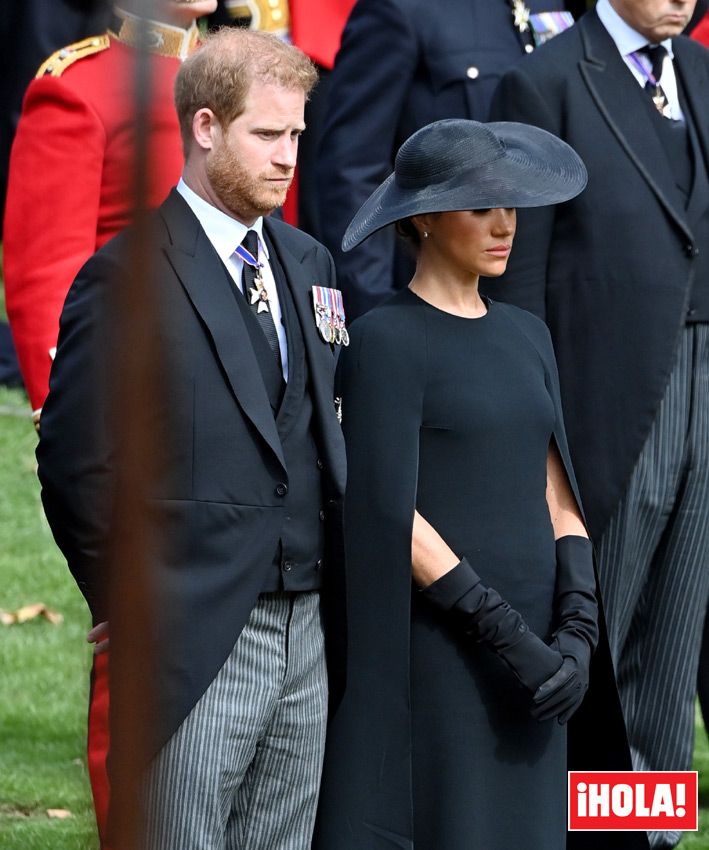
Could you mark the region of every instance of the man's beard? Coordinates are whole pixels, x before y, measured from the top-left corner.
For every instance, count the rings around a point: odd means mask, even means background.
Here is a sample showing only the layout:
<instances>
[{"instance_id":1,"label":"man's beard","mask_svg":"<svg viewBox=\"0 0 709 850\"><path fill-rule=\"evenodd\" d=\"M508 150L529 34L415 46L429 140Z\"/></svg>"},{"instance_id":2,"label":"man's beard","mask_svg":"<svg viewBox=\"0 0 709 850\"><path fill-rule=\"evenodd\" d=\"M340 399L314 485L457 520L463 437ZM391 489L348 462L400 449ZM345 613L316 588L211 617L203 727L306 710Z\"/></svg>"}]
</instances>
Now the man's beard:
<instances>
[{"instance_id":1,"label":"man's beard","mask_svg":"<svg viewBox=\"0 0 709 850\"><path fill-rule=\"evenodd\" d=\"M290 181L287 186L267 184L244 169L235 153L228 145L224 144L217 150L213 150L206 160L206 172L210 185L219 199L229 211L239 218L247 220L269 214L275 209L283 205Z\"/></svg>"}]
</instances>

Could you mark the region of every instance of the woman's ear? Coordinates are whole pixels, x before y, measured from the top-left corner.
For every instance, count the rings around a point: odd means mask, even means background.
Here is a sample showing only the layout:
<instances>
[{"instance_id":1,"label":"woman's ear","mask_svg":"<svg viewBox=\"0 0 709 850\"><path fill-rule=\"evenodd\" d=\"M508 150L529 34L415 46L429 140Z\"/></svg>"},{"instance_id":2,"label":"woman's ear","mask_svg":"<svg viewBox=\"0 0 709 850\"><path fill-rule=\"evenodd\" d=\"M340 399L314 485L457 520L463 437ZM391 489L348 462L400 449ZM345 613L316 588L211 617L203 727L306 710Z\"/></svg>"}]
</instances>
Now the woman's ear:
<instances>
[{"instance_id":1,"label":"woman's ear","mask_svg":"<svg viewBox=\"0 0 709 850\"><path fill-rule=\"evenodd\" d=\"M410 220L416 229L421 239L426 238L433 228L435 219L438 215L438 213L428 213L412 216Z\"/></svg>"}]
</instances>

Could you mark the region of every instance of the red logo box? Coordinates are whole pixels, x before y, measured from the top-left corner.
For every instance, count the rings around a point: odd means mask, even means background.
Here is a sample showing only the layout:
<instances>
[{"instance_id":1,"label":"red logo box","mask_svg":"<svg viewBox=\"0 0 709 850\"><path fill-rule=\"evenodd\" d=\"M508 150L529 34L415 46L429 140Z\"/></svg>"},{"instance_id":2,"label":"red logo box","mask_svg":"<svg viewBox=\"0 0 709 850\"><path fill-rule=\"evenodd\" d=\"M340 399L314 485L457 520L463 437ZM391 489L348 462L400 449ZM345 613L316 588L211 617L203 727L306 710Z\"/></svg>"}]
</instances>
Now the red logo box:
<instances>
[{"instance_id":1,"label":"red logo box","mask_svg":"<svg viewBox=\"0 0 709 850\"><path fill-rule=\"evenodd\" d=\"M652 772L630 771L624 772L570 771L568 777L568 831L650 830L657 831L669 830L694 831L698 830L698 776L696 771Z\"/></svg>"}]
</instances>

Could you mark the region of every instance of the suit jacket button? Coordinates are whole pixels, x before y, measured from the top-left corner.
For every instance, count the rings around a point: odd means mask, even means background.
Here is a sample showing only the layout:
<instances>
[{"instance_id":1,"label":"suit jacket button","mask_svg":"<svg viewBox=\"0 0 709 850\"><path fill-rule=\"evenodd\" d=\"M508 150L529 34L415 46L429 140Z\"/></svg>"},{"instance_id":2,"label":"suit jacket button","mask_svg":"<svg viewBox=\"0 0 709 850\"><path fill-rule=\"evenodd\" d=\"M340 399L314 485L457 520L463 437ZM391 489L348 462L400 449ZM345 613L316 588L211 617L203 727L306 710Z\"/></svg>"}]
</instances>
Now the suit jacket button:
<instances>
[{"instance_id":1,"label":"suit jacket button","mask_svg":"<svg viewBox=\"0 0 709 850\"><path fill-rule=\"evenodd\" d=\"M693 244L688 242L685 246L685 254L689 257L691 257L696 256L695 252L695 248Z\"/></svg>"},{"instance_id":2,"label":"suit jacket button","mask_svg":"<svg viewBox=\"0 0 709 850\"><path fill-rule=\"evenodd\" d=\"M320 471L321 470L324 468L324 464L322 460L319 457L316 462L317 467Z\"/></svg>"},{"instance_id":3,"label":"suit jacket button","mask_svg":"<svg viewBox=\"0 0 709 850\"><path fill-rule=\"evenodd\" d=\"M319 519L322 521L324 521L326 517L325 511L324 510L320 510L319 513Z\"/></svg>"},{"instance_id":4,"label":"suit jacket button","mask_svg":"<svg viewBox=\"0 0 709 850\"><path fill-rule=\"evenodd\" d=\"M323 561L322 559L318 559L315 566L317 571L321 569L323 565Z\"/></svg>"},{"instance_id":5,"label":"suit jacket button","mask_svg":"<svg viewBox=\"0 0 709 850\"><path fill-rule=\"evenodd\" d=\"M287 572L291 571L294 565L295 564L291 561L285 561L283 564L283 570Z\"/></svg>"},{"instance_id":6,"label":"suit jacket button","mask_svg":"<svg viewBox=\"0 0 709 850\"><path fill-rule=\"evenodd\" d=\"M280 483L276 486L275 491L276 495L282 497L286 495L288 491L288 486L284 483Z\"/></svg>"}]
</instances>

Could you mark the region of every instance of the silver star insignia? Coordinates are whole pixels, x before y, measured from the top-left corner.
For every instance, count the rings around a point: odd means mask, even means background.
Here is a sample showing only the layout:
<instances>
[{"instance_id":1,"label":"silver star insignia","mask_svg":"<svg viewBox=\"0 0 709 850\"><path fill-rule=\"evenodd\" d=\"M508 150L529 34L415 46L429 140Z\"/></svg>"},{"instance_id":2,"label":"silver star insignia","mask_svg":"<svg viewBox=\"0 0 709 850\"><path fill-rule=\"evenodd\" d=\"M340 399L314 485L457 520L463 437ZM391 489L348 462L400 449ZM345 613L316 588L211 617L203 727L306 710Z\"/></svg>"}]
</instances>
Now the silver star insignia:
<instances>
[{"instance_id":1,"label":"silver star insignia","mask_svg":"<svg viewBox=\"0 0 709 850\"><path fill-rule=\"evenodd\" d=\"M258 303L257 313L265 312L269 312L268 294L260 281L256 278L253 288L249 290L252 305Z\"/></svg>"}]
</instances>

